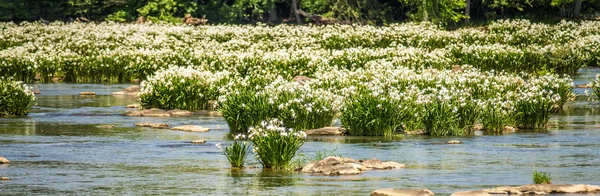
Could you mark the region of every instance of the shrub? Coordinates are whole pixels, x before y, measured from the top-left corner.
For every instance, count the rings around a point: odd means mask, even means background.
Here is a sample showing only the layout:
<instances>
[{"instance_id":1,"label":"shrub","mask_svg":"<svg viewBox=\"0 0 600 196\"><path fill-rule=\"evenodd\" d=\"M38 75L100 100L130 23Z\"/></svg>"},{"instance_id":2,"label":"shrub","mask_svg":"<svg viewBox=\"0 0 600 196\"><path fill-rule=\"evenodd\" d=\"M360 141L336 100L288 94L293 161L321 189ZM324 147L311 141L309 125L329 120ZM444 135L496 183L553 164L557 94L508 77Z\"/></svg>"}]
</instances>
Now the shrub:
<instances>
[{"instance_id":1,"label":"shrub","mask_svg":"<svg viewBox=\"0 0 600 196\"><path fill-rule=\"evenodd\" d=\"M10 78L0 77L0 116L15 115L23 115L27 114L27 110L33 106L35 102L35 98L34 94L31 90L31 87L28 86L19 81L14 81Z\"/></svg>"},{"instance_id":2,"label":"shrub","mask_svg":"<svg viewBox=\"0 0 600 196\"><path fill-rule=\"evenodd\" d=\"M535 171L533 173L533 180L535 184L551 184L552 182L552 180L549 174L545 172L541 172Z\"/></svg>"},{"instance_id":3,"label":"shrub","mask_svg":"<svg viewBox=\"0 0 600 196\"><path fill-rule=\"evenodd\" d=\"M266 121L263 121L260 125L249 129L249 138L252 142L254 146L255 155L264 168L283 169L287 167L296 154L296 153L303 144L306 137L306 133L302 131L286 128L280 120L276 119L270 119Z\"/></svg>"},{"instance_id":4,"label":"shrub","mask_svg":"<svg viewBox=\"0 0 600 196\"><path fill-rule=\"evenodd\" d=\"M244 141L240 141L239 139L245 139L247 135L240 134L236 136L235 135L235 139L233 143L224 148L224 153L232 167L242 168L249 152L250 152L251 146L248 142Z\"/></svg>"}]
</instances>

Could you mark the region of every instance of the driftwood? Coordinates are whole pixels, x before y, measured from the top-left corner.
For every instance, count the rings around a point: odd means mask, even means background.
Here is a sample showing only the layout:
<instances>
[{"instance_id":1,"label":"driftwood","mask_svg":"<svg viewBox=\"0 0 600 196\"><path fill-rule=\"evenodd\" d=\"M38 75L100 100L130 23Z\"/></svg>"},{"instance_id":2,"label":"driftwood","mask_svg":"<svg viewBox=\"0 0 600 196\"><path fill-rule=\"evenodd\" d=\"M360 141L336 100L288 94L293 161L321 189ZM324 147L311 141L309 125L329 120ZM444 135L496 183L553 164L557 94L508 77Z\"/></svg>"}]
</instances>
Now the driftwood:
<instances>
[{"instance_id":1,"label":"driftwood","mask_svg":"<svg viewBox=\"0 0 600 196\"><path fill-rule=\"evenodd\" d=\"M195 25L193 26L201 25L205 25L208 21L209 20L205 18L205 16L199 19L200 18L195 18L190 15L191 14L186 14L183 19L183 23L189 25Z\"/></svg>"},{"instance_id":2,"label":"driftwood","mask_svg":"<svg viewBox=\"0 0 600 196\"><path fill-rule=\"evenodd\" d=\"M343 21L332 18L325 18L317 14L311 14L307 13L302 10L298 10L298 14L304 17L309 18L315 22L317 24L352 24L352 21Z\"/></svg>"},{"instance_id":3,"label":"driftwood","mask_svg":"<svg viewBox=\"0 0 600 196\"><path fill-rule=\"evenodd\" d=\"M139 16L135 22L137 24L142 24L146 22L147 21L145 17L143 16Z\"/></svg>"},{"instance_id":4,"label":"driftwood","mask_svg":"<svg viewBox=\"0 0 600 196\"><path fill-rule=\"evenodd\" d=\"M87 18L83 17L78 17L75 19L77 22L81 22L88 23L89 21Z\"/></svg>"}]
</instances>

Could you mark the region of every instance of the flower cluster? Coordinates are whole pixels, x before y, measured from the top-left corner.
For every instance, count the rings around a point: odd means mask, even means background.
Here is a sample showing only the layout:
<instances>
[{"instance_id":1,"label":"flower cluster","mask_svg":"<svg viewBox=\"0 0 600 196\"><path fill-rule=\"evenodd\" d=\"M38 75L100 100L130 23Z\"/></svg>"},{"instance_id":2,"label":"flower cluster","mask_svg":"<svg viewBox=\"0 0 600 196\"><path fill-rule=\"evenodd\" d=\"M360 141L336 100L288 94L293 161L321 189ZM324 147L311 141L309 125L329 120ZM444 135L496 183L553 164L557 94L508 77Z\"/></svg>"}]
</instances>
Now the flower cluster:
<instances>
[{"instance_id":1,"label":"flower cluster","mask_svg":"<svg viewBox=\"0 0 600 196\"><path fill-rule=\"evenodd\" d=\"M31 108L35 102L35 96L32 90L33 89L20 81L15 81L11 78L0 77L0 116L13 115L23 115L27 114L27 110Z\"/></svg>"},{"instance_id":2,"label":"flower cluster","mask_svg":"<svg viewBox=\"0 0 600 196\"><path fill-rule=\"evenodd\" d=\"M285 78L301 75L313 76L320 67L355 69L363 68L366 63L384 59L398 66L417 68L450 68L457 64L468 64L484 70L506 70L514 73L525 71L532 73L561 72L572 73L583 66L597 66L600 53L600 21L564 22L553 25L534 23L524 20L500 20L484 28L468 28L450 31L428 23L416 23L394 24L382 27L349 25L329 26L307 26L225 25L207 26L198 28L168 24L128 25L113 23L86 24L57 22L49 25L38 23L0 23L3 29L0 39L0 76L10 76L26 82L35 80L48 81L57 78L72 82L128 82L134 79L144 80L159 70L175 65L185 67L191 66L212 72L229 71L242 77L258 75L267 69Z\"/></svg>"}]
</instances>

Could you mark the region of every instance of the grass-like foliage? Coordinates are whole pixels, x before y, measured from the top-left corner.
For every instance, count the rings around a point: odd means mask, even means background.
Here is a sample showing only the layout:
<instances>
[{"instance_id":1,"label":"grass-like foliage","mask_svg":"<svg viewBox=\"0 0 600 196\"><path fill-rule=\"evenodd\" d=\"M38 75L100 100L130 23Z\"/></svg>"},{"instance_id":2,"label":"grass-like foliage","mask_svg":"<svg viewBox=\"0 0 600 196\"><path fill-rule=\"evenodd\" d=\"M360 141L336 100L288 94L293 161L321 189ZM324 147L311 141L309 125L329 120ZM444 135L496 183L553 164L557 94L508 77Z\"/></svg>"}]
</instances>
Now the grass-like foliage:
<instances>
[{"instance_id":1,"label":"grass-like foliage","mask_svg":"<svg viewBox=\"0 0 600 196\"><path fill-rule=\"evenodd\" d=\"M258 126L250 128L248 137L252 142L254 146L255 155L264 168L279 169L284 169L289 166L290 163L299 149L304 143L307 134L302 131L286 128L280 120L276 119L270 119L263 122Z\"/></svg>"},{"instance_id":2,"label":"grass-like foliage","mask_svg":"<svg viewBox=\"0 0 600 196\"><path fill-rule=\"evenodd\" d=\"M591 81L589 84L589 85L592 89L593 94L595 95L597 100L600 100L600 74L597 74L596 77L596 79Z\"/></svg>"},{"instance_id":3,"label":"grass-like foliage","mask_svg":"<svg viewBox=\"0 0 600 196\"><path fill-rule=\"evenodd\" d=\"M547 172L542 172L534 171L533 174L533 180L535 184L551 184L552 182L552 180L550 176Z\"/></svg>"},{"instance_id":4,"label":"grass-like foliage","mask_svg":"<svg viewBox=\"0 0 600 196\"><path fill-rule=\"evenodd\" d=\"M230 76L229 72L221 72L213 73L209 71L199 71L190 67L179 67L175 66L167 69L158 71L156 74L141 84L140 103L143 108L183 109L194 111L194 110L209 109L214 107L210 101L216 101L219 95L219 87L227 83Z\"/></svg>"},{"instance_id":5,"label":"grass-like foliage","mask_svg":"<svg viewBox=\"0 0 600 196\"><path fill-rule=\"evenodd\" d=\"M251 150L251 145L246 141L242 141L238 139L245 139L246 135L237 135L233 143L224 148L224 153L232 167L239 168L245 167L244 166L244 164L248 154L249 154Z\"/></svg>"},{"instance_id":6,"label":"grass-like foliage","mask_svg":"<svg viewBox=\"0 0 600 196\"><path fill-rule=\"evenodd\" d=\"M387 99L384 97L376 97L369 94L362 94L355 97L348 98L342 109L340 120L347 129L350 135L365 136L390 136L394 134L394 132L402 128L402 124L405 116L404 114L411 106L403 108L403 104L399 101L395 101Z\"/></svg>"},{"instance_id":7,"label":"grass-like foliage","mask_svg":"<svg viewBox=\"0 0 600 196\"><path fill-rule=\"evenodd\" d=\"M264 120L274 117L276 113L276 109L273 105L269 103L269 96L264 94L259 94L251 89L242 89L238 91L227 95L225 99L219 104L219 109L222 113L231 131L236 132L242 132L248 130L250 127L259 125Z\"/></svg>"},{"instance_id":8,"label":"grass-like foliage","mask_svg":"<svg viewBox=\"0 0 600 196\"><path fill-rule=\"evenodd\" d=\"M26 115L28 110L33 106L35 102L35 98L34 94L31 90L31 87L28 86L19 81L15 81L10 78L0 77L0 116L22 115Z\"/></svg>"}]
</instances>

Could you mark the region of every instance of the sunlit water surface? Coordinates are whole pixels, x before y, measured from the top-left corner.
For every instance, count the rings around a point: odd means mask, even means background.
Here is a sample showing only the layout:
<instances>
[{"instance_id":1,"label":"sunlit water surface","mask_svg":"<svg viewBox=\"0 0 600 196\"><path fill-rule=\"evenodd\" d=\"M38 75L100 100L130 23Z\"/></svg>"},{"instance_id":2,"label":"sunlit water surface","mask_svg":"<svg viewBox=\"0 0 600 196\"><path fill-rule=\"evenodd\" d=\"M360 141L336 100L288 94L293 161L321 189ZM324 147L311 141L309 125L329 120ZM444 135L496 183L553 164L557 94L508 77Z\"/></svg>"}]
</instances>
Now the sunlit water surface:
<instances>
[{"instance_id":1,"label":"sunlit water surface","mask_svg":"<svg viewBox=\"0 0 600 196\"><path fill-rule=\"evenodd\" d=\"M312 158L320 150L336 150L337 154L357 159L377 158L406 164L406 169L382 171L368 171L361 175L332 177L267 171L259 169L230 169L227 160L216 144L226 145L231 138L225 121L219 117L196 116L171 118L127 117L120 115L127 110L124 106L135 102L137 98L125 96L111 96L110 93L122 89L129 85L77 84L33 84L42 93L37 96L37 104L27 117L0 118L0 155L12 161L10 165L0 165L0 176L11 177L10 181L0 181L0 195L23 194L31 195L66 194L170 194L215 195L366 195L377 188L427 188L439 195L446 195L457 191L490 188L501 185L519 185L532 183L532 171L537 170L550 173L554 183L573 183L600 184L600 107L583 96L552 118L551 124L559 124L546 131L528 131L499 135L480 133L467 137L441 137L411 136L391 138L375 137L310 137L300 151ZM192 133L160 129L140 128L132 125L138 122L163 122L174 126L186 124L193 124L211 128L208 133ZM574 79L576 84L586 83L598 73L598 69L584 69ZM78 96L80 91L95 91L98 96ZM444 145L448 140L461 140L464 144L459 145ZM191 144L190 140L207 139L206 144ZM106 124L117 125L114 129L96 128ZM251 156L248 165L260 165ZM575 89L578 94L584 94L584 89Z\"/></svg>"}]
</instances>

